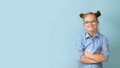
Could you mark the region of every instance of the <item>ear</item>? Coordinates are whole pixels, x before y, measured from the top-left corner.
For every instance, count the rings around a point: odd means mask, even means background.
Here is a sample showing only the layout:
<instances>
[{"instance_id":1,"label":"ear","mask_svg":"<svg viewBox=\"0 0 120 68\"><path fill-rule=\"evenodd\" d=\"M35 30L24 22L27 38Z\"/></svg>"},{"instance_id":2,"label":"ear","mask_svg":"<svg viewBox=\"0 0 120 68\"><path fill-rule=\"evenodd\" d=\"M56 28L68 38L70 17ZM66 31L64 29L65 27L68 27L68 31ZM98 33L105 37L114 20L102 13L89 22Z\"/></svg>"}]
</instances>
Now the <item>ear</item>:
<instances>
[{"instance_id":1,"label":"ear","mask_svg":"<svg viewBox=\"0 0 120 68\"><path fill-rule=\"evenodd\" d=\"M82 24L84 28L85 26L84 22L83 24Z\"/></svg>"},{"instance_id":2,"label":"ear","mask_svg":"<svg viewBox=\"0 0 120 68\"><path fill-rule=\"evenodd\" d=\"M95 13L96 17L102 16L101 15L100 11L98 11Z\"/></svg>"},{"instance_id":3,"label":"ear","mask_svg":"<svg viewBox=\"0 0 120 68\"><path fill-rule=\"evenodd\" d=\"M84 14L82 12L79 16L82 18L84 18Z\"/></svg>"}]
</instances>

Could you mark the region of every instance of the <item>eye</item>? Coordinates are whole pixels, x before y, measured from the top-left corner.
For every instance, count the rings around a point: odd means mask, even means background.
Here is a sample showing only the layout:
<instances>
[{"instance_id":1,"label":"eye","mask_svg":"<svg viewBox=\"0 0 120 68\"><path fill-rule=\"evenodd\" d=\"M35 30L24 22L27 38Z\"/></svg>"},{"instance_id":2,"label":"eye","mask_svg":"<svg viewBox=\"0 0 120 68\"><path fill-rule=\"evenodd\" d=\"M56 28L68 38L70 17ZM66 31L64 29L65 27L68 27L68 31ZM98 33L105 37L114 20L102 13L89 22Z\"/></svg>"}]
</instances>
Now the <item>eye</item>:
<instances>
[{"instance_id":1,"label":"eye","mask_svg":"<svg viewBox=\"0 0 120 68\"><path fill-rule=\"evenodd\" d=\"M86 24L91 22L87 21L83 23L85 23Z\"/></svg>"},{"instance_id":2,"label":"eye","mask_svg":"<svg viewBox=\"0 0 120 68\"><path fill-rule=\"evenodd\" d=\"M99 21L95 19L95 20L88 21L84 21L84 24L92 23L90 24L94 23L97 23Z\"/></svg>"},{"instance_id":3,"label":"eye","mask_svg":"<svg viewBox=\"0 0 120 68\"><path fill-rule=\"evenodd\" d=\"M92 21L88 21L84 22L85 24L92 23L94 22Z\"/></svg>"},{"instance_id":4,"label":"eye","mask_svg":"<svg viewBox=\"0 0 120 68\"><path fill-rule=\"evenodd\" d=\"M92 22L99 22L97 20L93 20Z\"/></svg>"}]
</instances>

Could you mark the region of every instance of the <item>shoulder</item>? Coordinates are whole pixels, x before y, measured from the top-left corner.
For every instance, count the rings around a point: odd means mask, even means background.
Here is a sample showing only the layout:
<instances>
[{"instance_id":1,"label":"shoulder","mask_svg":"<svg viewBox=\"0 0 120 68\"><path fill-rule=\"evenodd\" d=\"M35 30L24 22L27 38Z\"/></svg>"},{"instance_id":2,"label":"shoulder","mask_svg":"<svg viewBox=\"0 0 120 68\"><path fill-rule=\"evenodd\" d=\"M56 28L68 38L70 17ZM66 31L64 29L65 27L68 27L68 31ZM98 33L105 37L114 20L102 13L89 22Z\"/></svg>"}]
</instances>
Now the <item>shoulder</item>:
<instances>
[{"instance_id":1,"label":"shoulder","mask_svg":"<svg viewBox=\"0 0 120 68\"><path fill-rule=\"evenodd\" d=\"M78 41L78 42L82 42L85 38L86 37L86 33L83 33L83 34L79 36Z\"/></svg>"},{"instance_id":2,"label":"shoulder","mask_svg":"<svg viewBox=\"0 0 120 68\"><path fill-rule=\"evenodd\" d=\"M104 41L108 41L107 36L103 35L105 34L99 33L100 38Z\"/></svg>"},{"instance_id":3,"label":"shoulder","mask_svg":"<svg viewBox=\"0 0 120 68\"><path fill-rule=\"evenodd\" d=\"M80 36L81 41L83 38L84 40L87 34L86 32L84 33Z\"/></svg>"}]
</instances>

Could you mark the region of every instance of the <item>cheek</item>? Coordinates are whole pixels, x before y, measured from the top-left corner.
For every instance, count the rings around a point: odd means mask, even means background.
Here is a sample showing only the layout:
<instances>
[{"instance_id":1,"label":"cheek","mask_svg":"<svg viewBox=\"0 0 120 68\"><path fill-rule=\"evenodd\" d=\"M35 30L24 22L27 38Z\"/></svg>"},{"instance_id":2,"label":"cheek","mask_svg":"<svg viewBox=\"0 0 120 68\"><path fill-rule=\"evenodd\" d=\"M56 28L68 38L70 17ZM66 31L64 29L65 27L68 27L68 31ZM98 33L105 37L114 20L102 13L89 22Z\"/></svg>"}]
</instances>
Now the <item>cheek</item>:
<instances>
[{"instance_id":1,"label":"cheek","mask_svg":"<svg viewBox=\"0 0 120 68\"><path fill-rule=\"evenodd\" d=\"M83 25L86 30L88 28L88 26L84 24L85 25Z\"/></svg>"},{"instance_id":2,"label":"cheek","mask_svg":"<svg viewBox=\"0 0 120 68\"><path fill-rule=\"evenodd\" d=\"M94 28L98 28L98 25L95 25Z\"/></svg>"},{"instance_id":3,"label":"cheek","mask_svg":"<svg viewBox=\"0 0 120 68\"><path fill-rule=\"evenodd\" d=\"M85 29L89 29L91 27L87 26L84 26Z\"/></svg>"}]
</instances>

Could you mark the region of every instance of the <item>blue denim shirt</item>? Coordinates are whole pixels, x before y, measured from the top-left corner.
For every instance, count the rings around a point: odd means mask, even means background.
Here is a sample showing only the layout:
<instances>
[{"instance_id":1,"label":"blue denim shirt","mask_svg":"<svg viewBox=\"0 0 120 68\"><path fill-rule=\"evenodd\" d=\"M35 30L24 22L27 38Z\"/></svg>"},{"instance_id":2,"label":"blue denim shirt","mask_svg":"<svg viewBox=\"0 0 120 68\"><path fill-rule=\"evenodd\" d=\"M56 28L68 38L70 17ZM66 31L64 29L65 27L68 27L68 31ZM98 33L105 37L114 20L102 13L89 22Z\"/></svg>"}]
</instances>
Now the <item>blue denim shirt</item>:
<instances>
[{"instance_id":1,"label":"blue denim shirt","mask_svg":"<svg viewBox=\"0 0 120 68\"><path fill-rule=\"evenodd\" d=\"M91 54L99 54L102 50L103 52L103 54L108 61L109 55L109 46L107 38L103 35L101 33L97 32L93 39L91 38L87 32L82 36L81 37L79 41L78 40L77 48L78 52L77 50L78 56L78 60L81 60L79 59L84 57L84 51L86 51ZM87 64L79 62L79 68L103 68L102 62L98 63L91 64Z\"/></svg>"}]
</instances>

